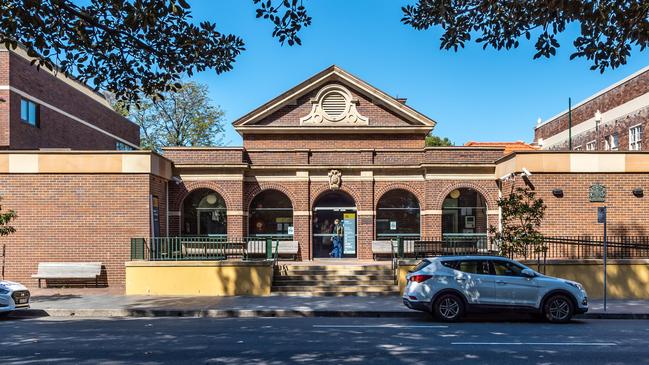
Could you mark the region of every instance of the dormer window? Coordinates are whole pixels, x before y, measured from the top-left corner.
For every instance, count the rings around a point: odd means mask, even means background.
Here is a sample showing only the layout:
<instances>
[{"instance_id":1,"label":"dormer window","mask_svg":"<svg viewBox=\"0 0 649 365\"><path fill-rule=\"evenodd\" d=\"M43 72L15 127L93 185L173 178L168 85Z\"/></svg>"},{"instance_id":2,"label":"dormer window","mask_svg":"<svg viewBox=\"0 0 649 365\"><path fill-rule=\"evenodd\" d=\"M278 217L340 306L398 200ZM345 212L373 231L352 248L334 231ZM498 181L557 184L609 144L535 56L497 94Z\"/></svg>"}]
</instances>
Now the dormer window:
<instances>
[{"instance_id":1,"label":"dormer window","mask_svg":"<svg viewBox=\"0 0 649 365\"><path fill-rule=\"evenodd\" d=\"M369 121L367 117L360 115L356 108L358 100L354 98L350 91L340 85L335 84L331 84L322 88L312 100L311 98L312 108L308 115L300 119L300 125L368 125Z\"/></svg>"}]
</instances>

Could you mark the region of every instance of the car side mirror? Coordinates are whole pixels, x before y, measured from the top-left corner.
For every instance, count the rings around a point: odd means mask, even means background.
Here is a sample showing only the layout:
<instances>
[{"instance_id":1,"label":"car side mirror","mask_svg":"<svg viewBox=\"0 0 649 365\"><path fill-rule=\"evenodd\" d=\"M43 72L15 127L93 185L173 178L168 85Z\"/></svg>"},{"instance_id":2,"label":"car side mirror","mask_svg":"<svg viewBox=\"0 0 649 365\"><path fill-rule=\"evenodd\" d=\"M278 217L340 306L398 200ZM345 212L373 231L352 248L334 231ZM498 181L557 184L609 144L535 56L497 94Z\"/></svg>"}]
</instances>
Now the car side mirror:
<instances>
[{"instance_id":1,"label":"car side mirror","mask_svg":"<svg viewBox=\"0 0 649 365\"><path fill-rule=\"evenodd\" d=\"M525 277L532 278L536 276L536 274L533 270L526 268L521 271L521 275Z\"/></svg>"}]
</instances>

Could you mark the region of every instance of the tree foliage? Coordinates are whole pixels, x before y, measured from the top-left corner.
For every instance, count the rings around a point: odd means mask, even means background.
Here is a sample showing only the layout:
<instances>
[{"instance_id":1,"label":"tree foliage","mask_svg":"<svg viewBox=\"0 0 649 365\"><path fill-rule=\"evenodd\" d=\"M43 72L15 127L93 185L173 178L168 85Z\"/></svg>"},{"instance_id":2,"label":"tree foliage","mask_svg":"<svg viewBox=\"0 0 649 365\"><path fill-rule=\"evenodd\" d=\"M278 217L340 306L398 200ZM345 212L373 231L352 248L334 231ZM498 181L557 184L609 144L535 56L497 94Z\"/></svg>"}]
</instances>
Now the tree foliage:
<instances>
[{"instance_id":1,"label":"tree foliage","mask_svg":"<svg viewBox=\"0 0 649 365\"><path fill-rule=\"evenodd\" d=\"M454 146L453 142L451 140L446 137L441 138L443 137L436 136L431 134L425 137L425 145L428 147L445 147Z\"/></svg>"},{"instance_id":2,"label":"tree foliage","mask_svg":"<svg viewBox=\"0 0 649 365\"><path fill-rule=\"evenodd\" d=\"M256 10L256 17L270 20L274 24L273 36L278 38L280 43L283 44L286 42L292 47L294 44L301 45L301 40L298 36L298 33L302 28L311 25L311 17L307 14L306 9L303 5L301 0L281 0L276 2L269 0L252 0L258 7Z\"/></svg>"},{"instance_id":3,"label":"tree foliage","mask_svg":"<svg viewBox=\"0 0 649 365\"><path fill-rule=\"evenodd\" d=\"M502 255L509 256L516 254L526 256L531 253L541 253L548 249L544 242L543 236L539 231L540 226L545 213L546 207L542 199L536 197L535 193L526 187L524 188L519 187L512 190L508 196L504 196L498 199L497 205L501 210L501 230L494 226L490 226L489 230L498 246Z\"/></svg>"},{"instance_id":4,"label":"tree foliage","mask_svg":"<svg viewBox=\"0 0 649 365\"><path fill-rule=\"evenodd\" d=\"M17 216L16 212L12 210L5 212L2 211L2 207L0 204L0 236L5 236L15 232L15 228L10 225L11 221L18 217ZM0 202L2 199L0 196Z\"/></svg>"},{"instance_id":5,"label":"tree foliage","mask_svg":"<svg viewBox=\"0 0 649 365\"><path fill-rule=\"evenodd\" d=\"M175 91L164 93L161 98L149 98L141 95L139 105L129 107L118 101L115 108L141 127L141 144L143 148L159 151L162 147L173 146L214 146L222 144L224 128L224 112L209 99L207 85L199 84L194 82L182 83L179 89Z\"/></svg>"},{"instance_id":6,"label":"tree foliage","mask_svg":"<svg viewBox=\"0 0 649 365\"><path fill-rule=\"evenodd\" d=\"M561 1L535 0L480 1L476 0L419 0L416 5L408 5L402 8L403 14L402 22L420 30L427 29L433 26L439 26L444 30L439 48L456 50L472 39L473 34L477 34L476 42L483 44L483 48L492 47L498 50L516 48L523 37L527 40L536 37L535 46L537 52L533 58L554 56L559 45L556 36L565 31L568 25L574 22L580 24L580 34L574 39L573 44L576 49L571 58L584 57L592 62L591 69L598 69L603 72L608 68L615 68L626 63L632 46L638 46L643 51L649 43L649 1L643 0L622 1L618 0L586 1L571 0Z\"/></svg>"}]
</instances>

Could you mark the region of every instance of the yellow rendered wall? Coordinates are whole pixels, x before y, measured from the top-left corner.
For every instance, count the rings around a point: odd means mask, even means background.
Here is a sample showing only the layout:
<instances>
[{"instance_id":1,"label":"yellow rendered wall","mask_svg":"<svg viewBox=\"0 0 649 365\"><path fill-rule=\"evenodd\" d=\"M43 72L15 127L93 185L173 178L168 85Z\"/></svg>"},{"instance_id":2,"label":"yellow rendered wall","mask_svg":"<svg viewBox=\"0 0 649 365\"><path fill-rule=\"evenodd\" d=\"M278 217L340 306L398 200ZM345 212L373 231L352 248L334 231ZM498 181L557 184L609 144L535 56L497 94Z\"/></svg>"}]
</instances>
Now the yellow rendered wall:
<instances>
[{"instance_id":1,"label":"yellow rendered wall","mask_svg":"<svg viewBox=\"0 0 649 365\"><path fill-rule=\"evenodd\" d=\"M133 262L126 264L126 295L170 295L229 296L241 295L264 296L270 295L273 272L272 266L268 264L232 266L198 262L189 264L185 263L156 265L145 264L141 265Z\"/></svg>"},{"instance_id":2,"label":"yellow rendered wall","mask_svg":"<svg viewBox=\"0 0 649 365\"><path fill-rule=\"evenodd\" d=\"M618 263L607 264L607 279L608 297L615 299L649 299L649 263ZM562 278L579 282L584 286L590 299L599 299L603 298L603 267L600 261L597 263L557 263L547 264L546 269L546 275ZM405 287L405 276L415 265L399 265L399 287L402 294ZM538 270L537 264L528 264L528 266L534 270Z\"/></svg>"}]
</instances>

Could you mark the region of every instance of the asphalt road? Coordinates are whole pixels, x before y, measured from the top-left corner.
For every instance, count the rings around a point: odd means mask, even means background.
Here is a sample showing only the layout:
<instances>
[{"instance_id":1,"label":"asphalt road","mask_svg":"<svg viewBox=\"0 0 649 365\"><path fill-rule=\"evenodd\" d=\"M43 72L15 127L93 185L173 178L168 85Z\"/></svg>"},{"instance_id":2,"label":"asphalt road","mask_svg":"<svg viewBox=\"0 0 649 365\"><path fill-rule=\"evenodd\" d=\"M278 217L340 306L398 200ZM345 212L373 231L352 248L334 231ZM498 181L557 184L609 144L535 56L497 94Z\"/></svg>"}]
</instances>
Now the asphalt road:
<instances>
[{"instance_id":1,"label":"asphalt road","mask_svg":"<svg viewBox=\"0 0 649 365\"><path fill-rule=\"evenodd\" d=\"M564 325L555 325L527 320L477 320L449 325L421 319L327 318L254 318L246 319L164 318L96 319L42 318L38 319L0 319L0 364L67 364L72 363L95 364L99 363L112 364L134 363L269 364L311 363L356 364L420 364L464 362L486 364L550 364L554 363L577 364L649 364L649 321L635 320L583 320Z\"/></svg>"}]
</instances>

